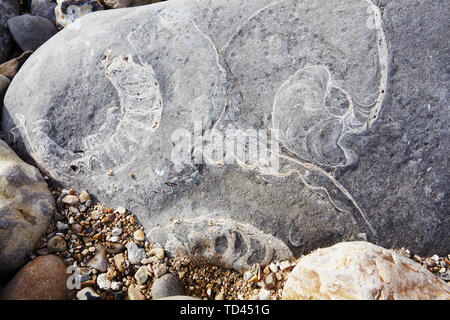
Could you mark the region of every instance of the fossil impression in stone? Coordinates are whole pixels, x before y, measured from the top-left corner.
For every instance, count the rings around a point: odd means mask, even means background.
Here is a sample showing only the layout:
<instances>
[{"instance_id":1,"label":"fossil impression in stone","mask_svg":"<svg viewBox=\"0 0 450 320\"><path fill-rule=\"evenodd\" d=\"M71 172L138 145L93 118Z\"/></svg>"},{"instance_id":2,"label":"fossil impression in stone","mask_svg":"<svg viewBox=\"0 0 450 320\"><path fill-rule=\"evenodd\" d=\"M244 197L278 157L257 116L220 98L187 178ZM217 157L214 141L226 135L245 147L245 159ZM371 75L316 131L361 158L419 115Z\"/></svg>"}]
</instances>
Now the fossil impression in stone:
<instances>
[{"instance_id":1,"label":"fossil impression in stone","mask_svg":"<svg viewBox=\"0 0 450 320\"><path fill-rule=\"evenodd\" d=\"M168 253L175 256L185 254L191 257L196 258L205 259L211 263L235 269L239 271L249 269L253 264L258 263L265 266L274 260L288 260L292 258L292 254L288 247L281 241L274 236L266 234L251 225L239 223L231 219L210 219L207 217L199 217L192 219L186 219L178 220L164 227L155 227L149 231L148 237L162 245Z\"/></svg>"}]
</instances>

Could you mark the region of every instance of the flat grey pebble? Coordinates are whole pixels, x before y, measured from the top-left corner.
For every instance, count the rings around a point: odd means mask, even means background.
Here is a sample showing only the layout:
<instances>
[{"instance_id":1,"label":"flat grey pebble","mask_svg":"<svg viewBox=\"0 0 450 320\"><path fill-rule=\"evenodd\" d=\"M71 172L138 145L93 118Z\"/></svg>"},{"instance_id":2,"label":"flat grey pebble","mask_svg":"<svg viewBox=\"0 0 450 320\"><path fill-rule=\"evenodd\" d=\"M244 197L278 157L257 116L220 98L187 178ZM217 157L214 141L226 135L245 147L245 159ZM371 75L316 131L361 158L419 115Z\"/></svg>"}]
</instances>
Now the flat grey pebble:
<instances>
[{"instance_id":1,"label":"flat grey pebble","mask_svg":"<svg viewBox=\"0 0 450 320\"><path fill-rule=\"evenodd\" d=\"M153 299L158 299L173 296L179 296L185 294L183 286L179 280L173 274L167 273L154 281L151 292Z\"/></svg>"}]
</instances>

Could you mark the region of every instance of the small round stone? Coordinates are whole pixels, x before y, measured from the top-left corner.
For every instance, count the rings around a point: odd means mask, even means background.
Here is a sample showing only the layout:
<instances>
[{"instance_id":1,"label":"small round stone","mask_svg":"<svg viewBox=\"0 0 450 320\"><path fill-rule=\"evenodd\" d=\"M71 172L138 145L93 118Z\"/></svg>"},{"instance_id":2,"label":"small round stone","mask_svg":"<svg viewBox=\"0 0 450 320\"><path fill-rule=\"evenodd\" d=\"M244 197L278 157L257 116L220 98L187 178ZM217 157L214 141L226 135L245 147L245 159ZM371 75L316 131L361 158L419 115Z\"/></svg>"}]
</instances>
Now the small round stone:
<instances>
[{"instance_id":1,"label":"small round stone","mask_svg":"<svg viewBox=\"0 0 450 320\"><path fill-rule=\"evenodd\" d=\"M80 202L83 203L88 202L86 201L90 200L90 196L88 192L84 190L80 193L79 198Z\"/></svg>"},{"instance_id":2,"label":"small round stone","mask_svg":"<svg viewBox=\"0 0 450 320\"><path fill-rule=\"evenodd\" d=\"M137 284L141 285L147 282L148 276L148 271L147 266L141 266L136 272L134 276L137 282Z\"/></svg>"},{"instance_id":3,"label":"small round stone","mask_svg":"<svg viewBox=\"0 0 450 320\"><path fill-rule=\"evenodd\" d=\"M75 195L66 195L62 200L62 202L71 206L74 206L78 204L79 202L79 200L77 196Z\"/></svg>"},{"instance_id":4,"label":"small round stone","mask_svg":"<svg viewBox=\"0 0 450 320\"><path fill-rule=\"evenodd\" d=\"M143 231L139 229L140 230L135 231L133 235L134 239L137 241L144 241L145 239L145 235Z\"/></svg>"},{"instance_id":5,"label":"small round stone","mask_svg":"<svg viewBox=\"0 0 450 320\"><path fill-rule=\"evenodd\" d=\"M157 299L172 296L185 295L184 289L182 285L178 279L173 274L167 273L154 281L151 291L153 299Z\"/></svg>"},{"instance_id":6,"label":"small round stone","mask_svg":"<svg viewBox=\"0 0 450 320\"><path fill-rule=\"evenodd\" d=\"M67 249L67 245L65 239L62 237L58 235L56 235L49 240L47 244L47 248L49 249L49 252L63 252Z\"/></svg>"}]
</instances>

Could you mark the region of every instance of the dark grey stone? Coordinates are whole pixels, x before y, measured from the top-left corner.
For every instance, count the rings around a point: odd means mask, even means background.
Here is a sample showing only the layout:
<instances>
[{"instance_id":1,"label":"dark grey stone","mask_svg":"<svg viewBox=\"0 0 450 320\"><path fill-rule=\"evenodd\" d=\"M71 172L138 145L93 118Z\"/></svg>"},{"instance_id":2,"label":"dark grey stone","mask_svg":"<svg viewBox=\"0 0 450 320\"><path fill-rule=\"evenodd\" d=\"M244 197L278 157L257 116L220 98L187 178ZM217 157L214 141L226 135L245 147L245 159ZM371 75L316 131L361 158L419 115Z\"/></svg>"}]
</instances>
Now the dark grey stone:
<instances>
[{"instance_id":1,"label":"dark grey stone","mask_svg":"<svg viewBox=\"0 0 450 320\"><path fill-rule=\"evenodd\" d=\"M2 0L0 3L0 64L8 60L12 47L12 39L7 23L8 19L19 14L19 2L15 0Z\"/></svg>"},{"instance_id":2,"label":"dark grey stone","mask_svg":"<svg viewBox=\"0 0 450 320\"><path fill-rule=\"evenodd\" d=\"M58 32L56 26L48 20L42 17L26 14L24 15L16 16L8 20L8 25L14 39L23 51L31 50L36 50L44 43Z\"/></svg>"},{"instance_id":3,"label":"dark grey stone","mask_svg":"<svg viewBox=\"0 0 450 320\"><path fill-rule=\"evenodd\" d=\"M154 280L151 291L152 299L159 299L167 297L184 295L185 294L183 286L179 280L173 275L168 273Z\"/></svg>"},{"instance_id":4,"label":"dark grey stone","mask_svg":"<svg viewBox=\"0 0 450 320\"><path fill-rule=\"evenodd\" d=\"M31 7L31 12L33 15L40 16L52 22L53 23L55 23L55 7L57 6L56 1L48 0L32 0Z\"/></svg>"},{"instance_id":5,"label":"dark grey stone","mask_svg":"<svg viewBox=\"0 0 450 320\"><path fill-rule=\"evenodd\" d=\"M445 13L446 2L345 0L287 1L203 1L196 3L175 0L143 7L92 13L65 28L28 59L11 84L6 96L3 112L3 127L6 140L23 156L34 161L54 180L66 186L89 190L108 206L125 206L136 215L154 240L170 249L175 247L209 257L227 252L231 266L235 261L260 262L271 253L285 252L285 243L295 256L345 240L365 239L386 247L406 247L420 254L437 253L446 254L450 229L447 162L449 146L448 78L445 69L448 58L448 20ZM223 159L206 148L218 132L225 132L231 126L237 142L243 145L242 130L254 129L279 142L271 144L269 155L252 164L237 152L231 152ZM187 151L213 158L208 163L183 161L182 134L202 131L205 139L204 150L190 144ZM224 229L210 227L217 223L227 225ZM204 122L199 130L194 124L200 119Z\"/></svg>"}]
</instances>

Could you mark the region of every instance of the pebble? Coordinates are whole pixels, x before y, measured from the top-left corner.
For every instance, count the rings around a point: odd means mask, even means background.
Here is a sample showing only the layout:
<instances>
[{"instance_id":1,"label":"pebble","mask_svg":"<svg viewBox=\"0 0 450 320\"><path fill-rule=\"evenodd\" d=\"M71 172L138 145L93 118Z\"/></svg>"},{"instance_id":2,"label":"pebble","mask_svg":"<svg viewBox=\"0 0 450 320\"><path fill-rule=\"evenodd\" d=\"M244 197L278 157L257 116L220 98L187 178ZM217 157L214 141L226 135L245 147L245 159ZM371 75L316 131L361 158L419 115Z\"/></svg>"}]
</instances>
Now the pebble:
<instances>
[{"instance_id":1,"label":"pebble","mask_svg":"<svg viewBox=\"0 0 450 320\"><path fill-rule=\"evenodd\" d=\"M142 294L140 290L136 288L132 283L128 288L128 299L131 300L145 300L145 296Z\"/></svg>"},{"instance_id":2,"label":"pebble","mask_svg":"<svg viewBox=\"0 0 450 320\"><path fill-rule=\"evenodd\" d=\"M95 291L95 290L90 287L86 287L77 292L76 297L79 300L96 300L100 299L100 297Z\"/></svg>"},{"instance_id":3,"label":"pebble","mask_svg":"<svg viewBox=\"0 0 450 320\"><path fill-rule=\"evenodd\" d=\"M258 300L269 300L270 298L270 291L269 291L265 289L261 289L257 296Z\"/></svg>"},{"instance_id":4,"label":"pebble","mask_svg":"<svg viewBox=\"0 0 450 320\"><path fill-rule=\"evenodd\" d=\"M243 276L244 281L249 281L253 276L252 272L248 271L246 271Z\"/></svg>"},{"instance_id":5,"label":"pebble","mask_svg":"<svg viewBox=\"0 0 450 320\"><path fill-rule=\"evenodd\" d=\"M88 192L86 190L82 191L79 195L79 199L81 203L84 203L88 201L89 199L90 201L90 196Z\"/></svg>"},{"instance_id":6,"label":"pebble","mask_svg":"<svg viewBox=\"0 0 450 320\"><path fill-rule=\"evenodd\" d=\"M114 263L117 269L118 270L123 273L124 269L125 258L123 253L121 253L116 255L113 258Z\"/></svg>"},{"instance_id":7,"label":"pebble","mask_svg":"<svg viewBox=\"0 0 450 320\"><path fill-rule=\"evenodd\" d=\"M273 263L272 262L269 266L270 271L273 273L277 273L278 269L277 265Z\"/></svg>"},{"instance_id":8,"label":"pebble","mask_svg":"<svg viewBox=\"0 0 450 320\"><path fill-rule=\"evenodd\" d=\"M51 0L32 0L31 7L31 13L36 16L40 16L54 23L55 19L55 14L54 10L57 4Z\"/></svg>"},{"instance_id":9,"label":"pebble","mask_svg":"<svg viewBox=\"0 0 450 320\"><path fill-rule=\"evenodd\" d=\"M57 230L60 231L64 231L69 229L69 226L66 224L60 221L57 221L56 226Z\"/></svg>"},{"instance_id":10,"label":"pebble","mask_svg":"<svg viewBox=\"0 0 450 320\"><path fill-rule=\"evenodd\" d=\"M62 200L62 202L71 206L74 206L78 204L79 202L79 200L77 196L75 195L66 195Z\"/></svg>"},{"instance_id":11,"label":"pebble","mask_svg":"<svg viewBox=\"0 0 450 320\"><path fill-rule=\"evenodd\" d=\"M121 288L121 282L116 281L112 281L114 282L111 282L111 290L116 291L120 290Z\"/></svg>"},{"instance_id":12,"label":"pebble","mask_svg":"<svg viewBox=\"0 0 450 320\"><path fill-rule=\"evenodd\" d=\"M141 260L141 264L145 264L143 265L149 264L153 264L158 262L158 258L154 256L147 258Z\"/></svg>"},{"instance_id":13,"label":"pebble","mask_svg":"<svg viewBox=\"0 0 450 320\"><path fill-rule=\"evenodd\" d=\"M433 261L438 262L439 262L439 256L437 255L433 255L431 258Z\"/></svg>"},{"instance_id":14,"label":"pebble","mask_svg":"<svg viewBox=\"0 0 450 320\"><path fill-rule=\"evenodd\" d=\"M81 17L94 11L103 10L103 7L99 0L79 0L75 1L71 0L58 0L55 9L55 19L57 26L61 29L75 22Z\"/></svg>"},{"instance_id":15,"label":"pebble","mask_svg":"<svg viewBox=\"0 0 450 320\"><path fill-rule=\"evenodd\" d=\"M140 264L141 260L146 258L146 254L144 249L140 247L135 243L133 242L129 242L126 246L126 247L128 251L128 259L132 265Z\"/></svg>"},{"instance_id":16,"label":"pebble","mask_svg":"<svg viewBox=\"0 0 450 320\"><path fill-rule=\"evenodd\" d=\"M160 260L164 259L165 253L163 248L155 248L153 249L148 253L152 256L153 255L154 255Z\"/></svg>"},{"instance_id":17,"label":"pebble","mask_svg":"<svg viewBox=\"0 0 450 320\"><path fill-rule=\"evenodd\" d=\"M134 239L137 241L144 241L145 239L145 235L143 231L139 229L140 230L135 231L133 235Z\"/></svg>"},{"instance_id":18,"label":"pebble","mask_svg":"<svg viewBox=\"0 0 450 320\"><path fill-rule=\"evenodd\" d=\"M281 270L285 270L291 267L291 263L288 261L282 261L282 263L281 261L279 265L280 269Z\"/></svg>"},{"instance_id":19,"label":"pebble","mask_svg":"<svg viewBox=\"0 0 450 320\"><path fill-rule=\"evenodd\" d=\"M171 274L167 273L161 277L156 279L153 283L151 291L152 297L154 299L158 299L171 296L177 296L185 294L184 289L181 283L178 278Z\"/></svg>"},{"instance_id":20,"label":"pebble","mask_svg":"<svg viewBox=\"0 0 450 320\"><path fill-rule=\"evenodd\" d=\"M450 281L450 273L446 272L440 275L442 279L446 281Z\"/></svg>"},{"instance_id":21,"label":"pebble","mask_svg":"<svg viewBox=\"0 0 450 320\"><path fill-rule=\"evenodd\" d=\"M138 285L141 285L147 282L148 276L148 271L147 266L141 266L136 272L134 276L136 280Z\"/></svg>"},{"instance_id":22,"label":"pebble","mask_svg":"<svg viewBox=\"0 0 450 320\"><path fill-rule=\"evenodd\" d=\"M269 290L274 288L276 284L276 277L273 273L267 275L264 281L264 288Z\"/></svg>"},{"instance_id":23,"label":"pebble","mask_svg":"<svg viewBox=\"0 0 450 320\"><path fill-rule=\"evenodd\" d=\"M122 234L122 229L120 228L113 228L111 232L112 235L114 236L118 236Z\"/></svg>"},{"instance_id":24,"label":"pebble","mask_svg":"<svg viewBox=\"0 0 450 320\"><path fill-rule=\"evenodd\" d=\"M159 262L153 265L153 272L156 278L158 278L165 274L168 270L167 265L165 263L161 263Z\"/></svg>"},{"instance_id":25,"label":"pebble","mask_svg":"<svg viewBox=\"0 0 450 320\"><path fill-rule=\"evenodd\" d=\"M58 32L58 30L53 23L46 19L41 17L28 14L25 14L13 17L8 20L8 27L15 41L23 51L31 50L35 51L44 43Z\"/></svg>"},{"instance_id":26,"label":"pebble","mask_svg":"<svg viewBox=\"0 0 450 320\"><path fill-rule=\"evenodd\" d=\"M96 249L96 253L94 257L89 261L87 265L90 267L95 269L101 272L105 272L107 268L106 249L102 246L98 246L94 249Z\"/></svg>"},{"instance_id":27,"label":"pebble","mask_svg":"<svg viewBox=\"0 0 450 320\"><path fill-rule=\"evenodd\" d=\"M107 273L102 273L97 276L97 284L100 289L105 290L109 290L111 287L111 282L107 277Z\"/></svg>"},{"instance_id":28,"label":"pebble","mask_svg":"<svg viewBox=\"0 0 450 320\"><path fill-rule=\"evenodd\" d=\"M69 209L70 212L75 214L79 214L81 212L78 210L79 209L73 206L70 206Z\"/></svg>"},{"instance_id":29,"label":"pebble","mask_svg":"<svg viewBox=\"0 0 450 320\"><path fill-rule=\"evenodd\" d=\"M116 254L124 251L125 250L125 246L123 244L119 243L110 242L106 242L106 251L111 254Z\"/></svg>"},{"instance_id":30,"label":"pebble","mask_svg":"<svg viewBox=\"0 0 450 320\"><path fill-rule=\"evenodd\" d=\"M90 275L91 273L91 269L86 267L80 267L82 268L78 268L78 273L82 275Z\"/></svg>"},{"instance_id":31,"label":"pebble","mask_svg":"<svg viewBox=\"0 0 450 320\"><path fill-rule=\"evenodd\" d=\"M115 243L119 242L120 238L117 236L113 236L109 238L109 241Z\"/></svg>"},{"instance_id":32,"label":"pebble","mask_svg":"<svg viewBox=\"0 0 450 320\"><path fill-rule=\"evenodd\" d=\"M47 244L47 249L48 247L49 252L63 252L67 249L67 245L65 239L62 237L58 235L56 235L49 240Z\"/></svg>"}]
</instances>

